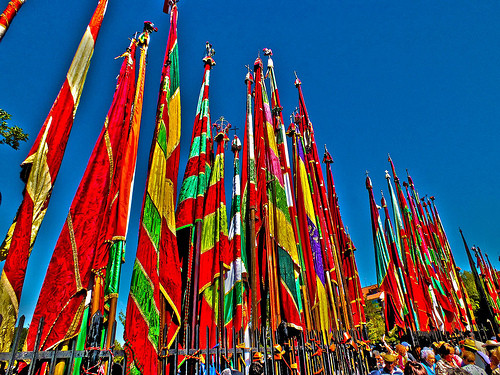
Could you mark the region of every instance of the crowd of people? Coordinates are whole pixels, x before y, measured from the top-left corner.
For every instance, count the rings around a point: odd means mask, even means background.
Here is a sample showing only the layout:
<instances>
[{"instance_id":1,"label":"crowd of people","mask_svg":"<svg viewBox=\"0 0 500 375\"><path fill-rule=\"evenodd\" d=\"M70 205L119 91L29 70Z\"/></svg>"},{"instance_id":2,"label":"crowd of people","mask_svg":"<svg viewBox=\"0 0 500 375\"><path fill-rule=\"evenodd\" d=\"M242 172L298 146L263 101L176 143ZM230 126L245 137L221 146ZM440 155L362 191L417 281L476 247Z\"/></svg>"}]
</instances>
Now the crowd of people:
<instances>
[{"instance_id":1,"label":"crowd of people","mask_svg":"<svg viewBox=\"0 0 500 375\"><path fill-rule=\"evenodd\" d=\"M494 339L489 340L484 343L476 341L472 332L466 332L465 338L456 342L434 342L428 346L422 346L413 347L408 343L403 341L392 347L382 339L382 344L373 348L370 354L370 375L456 375L460 374L467 375L500 375L500 343Z\"/></svg>"}]
</instances>

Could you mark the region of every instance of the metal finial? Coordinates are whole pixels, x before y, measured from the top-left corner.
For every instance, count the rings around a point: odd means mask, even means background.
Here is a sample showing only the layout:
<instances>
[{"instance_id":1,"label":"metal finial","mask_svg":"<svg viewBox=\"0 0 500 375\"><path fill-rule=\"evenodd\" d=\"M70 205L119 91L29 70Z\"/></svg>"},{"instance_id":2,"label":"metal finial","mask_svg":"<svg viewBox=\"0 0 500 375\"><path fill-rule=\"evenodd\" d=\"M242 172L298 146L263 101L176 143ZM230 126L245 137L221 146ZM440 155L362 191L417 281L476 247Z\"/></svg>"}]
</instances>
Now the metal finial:
<instances>
[{"instance_id":1,"label":"metal finial","mask_svg":"<svg viewBox=\"0 0 500 375\"><path fill-rule=\"evenodd\" d=\"M390 179L391 177L388 170L385 170L385 177L386 179Z\"/></svg>"},{"instance_id":2,"label":"metal finial","mask_svg":"<svg viewBox=\"0 0 500 375\"><path fill-rule=\"evenodd\" d=\"M369 175L369 170L365 170L365 173L368 178Z\"/></svg>"},{"instance_id":3,"label":"metal finial","mask_svg":"<svg viewBox=\"0 0 500 375\"><path fill-rule=\"evenodd\" d=\"M223 131L227 133L231 127L231 124L223 117L225 116L221 116L218 120L216 120L214 124L211 126L214 126L216 129L218 133Z\"/></svg>"},{"instance_id":4,"label":"metal finial","mask_svg":"<svg viewBox=\"0 0 500 375\"><path fill-rule=\"evenodd\" d=\"M212 43L211 45L209 42L208 40L206 43L206 53L207 57L213 57L215 55L215 51L212 47Z\"/></svg>"}]
</instances>

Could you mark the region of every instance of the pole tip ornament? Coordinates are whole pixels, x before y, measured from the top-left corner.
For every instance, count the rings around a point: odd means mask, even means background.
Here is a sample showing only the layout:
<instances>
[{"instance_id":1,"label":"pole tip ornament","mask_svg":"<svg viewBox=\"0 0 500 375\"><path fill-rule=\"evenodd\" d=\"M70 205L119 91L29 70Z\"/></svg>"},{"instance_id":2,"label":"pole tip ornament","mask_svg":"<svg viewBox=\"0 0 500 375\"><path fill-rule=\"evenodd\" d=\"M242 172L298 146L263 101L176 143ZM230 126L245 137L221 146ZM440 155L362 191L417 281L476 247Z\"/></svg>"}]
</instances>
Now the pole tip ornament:
<instances>
[{"instance_id":1,"label":"pole tip ornament","mask_svg":"<svg viewBox=\"0 0 500 375\"><path fill-rule=\"evenodd\" d=\"M151 21L145 21L144 24L143 28L143 32L141 33L137 39L139 45L147 47L149 43L149 37L151 33L155 32L159 31L158 30Z\"/></svg>"},{"instance_id":2,"label":"pole tip ornament","mask_svg":"<svg viewBox=\"0 0 500 375\"><path fill-rule=\"evenodd\" d=\"M388 170L385 170L385 178L389 180L390 178L391 180L391 177Z\"/></svg>"},{"instance_id":3,"label":"pole tip ornament","mask_svg":"<svg viewBox=\"0 0 500 375\"><path fill-rule=\"evenodd\" d=\"M165 0L163 8L163 12L167 14L169 14L174 5L179 1L177 0Z\"/></svg>"},{"instance_id":4,"label":"pole tip ornament","mask_svg":"<svg viewBox=\"0 0 500 375\"><path fill-rule=\"evenodd\" d=\"M263 68L263 64L262 61L260 57L260 52L259 55L256 59L254 63L254 71L259 67Z\"/></svg>"},{"instance_id":5,"label":"pole tip ornament","mask_svg":"<svg viewBox=\"0 0 500 375\"><path fill-rule=\"evenodd\" d=\"M250 66L249 65L245 65L245 66L247 69L247 73L245 77L245 83L248 84L248 82L253 83L254 81L253 76L251 72Z\"/></svg>"},{"instance_id":6,"label":"pole tip ornament","mask_svg":"<svg viewBox=\"0 0 500 375\"><path fill-rule=\"evenodd\" d=\"M373 186L372 188L372 183L370 178L368 174L369 174L369 170L365 171L366 177L366 187L368 190L372 190Z\"/></svg>"},{"instance_id":7,"label":"pole tip ornament","mask_svg":"<svg viewBox=\"0 0 500 375\"><path fill-rule=\"evenodd\" d=\"M328 152L326 144L324 145L325 149L323 160L323 163L326 164L330 164L334 163L334 161L330 153Z\"/></svg>"},{"instance_id":8,"label":"pole tip ornament","mask_svg":"<svg viewBox=\"0 0 500 375\"><path fill-rule=\"evenodd\" d=\"M295 124L294 121L294 114L293 112L290 116L290 124L286 132L286 133L288 137L292 137L297 133L297 129Z\"/></svg>"},{"instance_id":9,"label":"pole tip ornament","mask_svg":"<svg viewBox=\"0 0 500 375\"><path fill-rule=\"evenodd\" d=\"M295 79L296 77L294 84L297 88L301 85L301 82L297 75L296 71L294 71Z\"/></svg>"},{"instance_id":10,"label":"pole tip ornament","mask_svg":"<svg viewBox=\"0 0 500 375\"><path fill-rule=\"evenodd\" d=\"M235 134L231 145L231 149L233 152L234 153L241 151L242 147L241 141L240 141L239 137Z\"/></svg>"},{"instance_id":11,"label":"pole tip ornament","mask_svg":"<svg viewBox=\"0 0 500 375\"><path fill-rule=\"evenodd\" d=\"M207 41L206 44L206 54L204 58L203 57L203 62L206 64L210 64L211 66L215 66L216 64L214 59L213 58L214 54L215 56L215 51L213 47L212 48L212 44Z\"/></svg>"},{"instance_id":12,"label":"pole tip ornament","mask_svg":"<svg viewBox=\"0 0 500 375\"><path fill-rule=\"evenodd\" d=\"M267 66L269 70L270 69L274 68L274 64L272 59L271 56L273 55L272 50L268 48L265 48L263 49L264 55L268 57L268 62Z\"/></svg>"},{"instance_id":13,"label":"pole tip ornament","mask_svg":"<svg viewBox=\"0 0 500 375\"><path fill-rule=\"evenodd\" d=\"M229 139L227 135L231 126L231 124L222 116L212 125L216 130L217 134L215 137L215 142L219 142L223 141L225 143L229 141Z\"/></svg>"}]
</instances>

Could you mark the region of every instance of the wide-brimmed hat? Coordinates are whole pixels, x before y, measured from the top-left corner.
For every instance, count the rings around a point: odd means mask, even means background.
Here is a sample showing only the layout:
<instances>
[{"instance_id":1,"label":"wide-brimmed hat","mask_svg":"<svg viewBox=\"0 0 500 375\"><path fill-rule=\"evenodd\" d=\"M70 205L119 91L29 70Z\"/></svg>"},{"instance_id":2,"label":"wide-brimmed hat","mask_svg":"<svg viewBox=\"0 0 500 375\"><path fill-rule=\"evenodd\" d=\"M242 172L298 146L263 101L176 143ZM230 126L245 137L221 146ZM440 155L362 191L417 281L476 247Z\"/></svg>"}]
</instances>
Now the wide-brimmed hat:
<instances>
[{"instance_id":1,"label":"wide-brimmed hat","mask_svg":"<svg viewBox=\"0 0 500 375\"><path fill-rule=\"evenodd\" d=\"M475 341L471 339L465 339L463 343L464 348L475 351L477 351L477 348L475 344Z\"/></svg>"},{"instance_id":2,"label":"wide-brimmed hat","mask_svg":"<svg viewBox=\"0 0 500 375\"><path fill-rule=\"evenodd\" d=\"M384 353L381 354L381 355L385 362L388 363L392 363L396 361L397 360L397 356L392 354Z\"/></svg>"},{"instance_id":3,"label":"wide-brimmed hat","mask_svg":"<svg viewBox=\"0 0 500 375\"><path fill-rule=\"evenodd\" d=\"M495 348L500 346L500 343L495 340L487 340L485 344L483 344L483 347L487 349L490 348Z\"/></svg>"}]
</instances>

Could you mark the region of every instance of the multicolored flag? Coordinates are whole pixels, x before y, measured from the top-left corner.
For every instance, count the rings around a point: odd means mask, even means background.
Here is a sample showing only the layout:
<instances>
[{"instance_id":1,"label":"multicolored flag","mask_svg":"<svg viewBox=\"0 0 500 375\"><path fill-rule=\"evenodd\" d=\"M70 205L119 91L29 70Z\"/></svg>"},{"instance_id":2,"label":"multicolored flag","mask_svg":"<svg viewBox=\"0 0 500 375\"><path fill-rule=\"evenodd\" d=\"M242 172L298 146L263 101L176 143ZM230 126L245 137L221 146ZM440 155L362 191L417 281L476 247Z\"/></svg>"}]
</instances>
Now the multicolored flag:
<instances>
[{"instance_id":1,"label":"multicolored flag","mask_svg":"<svg viewBox=\"0 0 500 375\"><path fill-rule=\"evenodd\" d=\"M27 337L28 349L33 350L39 321L43 316L45 323L41 336L40 349L49 349L78 334L85 304L84 300L94 275L103 275L107 262L106 256L103 269L95 269L94 265L100 255L98 250L107 240L110 207L108 198L115 178L121 178L119 158L123 149L127 143L135 91L135 56L136 42L132 41L129 50L125 53L114 97L103 128L92 153L87 168L81 181L53 253L40 294Z\"/></svg>"},{"instance_id":2,"label":"multicolored flag","mask_svg":"<svg viewBox=\"0 0 500 375\"><path fill-rule=\"evenodd\" d=\"M81 41L68 72L64 83L26 159L22 164L24 180L26 184L23 199L15 218L0 249L0 260L6 260L0 281L0 313L3 317L2 327L8 327L6 331L12 333L17 316L28 260L41 224L45 215L49 202L52 190L59 170L78 105L95 44L103 20L108 0L100 0ZM6 334L6 341L10 341L11 334Z\"/></svg>"},{"instance_id":3,"label":"multicolored flag","mask_svg":"<svg viewBox=\"0 0 500 375\"><path fill-rule=\"evenodd\" d=\"M371 180L367 175L366 182L366 187L369 194L371 217L375 254L377 279L380 289L384 294L384 305L386 330L392 330L396 325L404 330L405 326L403 312L403 305L397 289L397 282L395 276L395 269L394 264L390 258L384 231L375 200L373 194L373 189Z\"/></svg>"},{"instance_id":4,"label":"multicolored flag","mask_svg":"<svg viewBox=\"0 0 500 375\"><path fill-rule=\"evenodd\" d=\"M482 311L486 313L492 323L495 327L498 333L498 324L495 318L497 316L494 312L488 300L487 292L486 291L473 260L471 253L461 229L459 229L464 245L467 255L472 274L473 274L476 287L479 293L480 299L480 307ZM472 249L475 250L474 246Z\"/></svg>"},{"instance_id":5,"label":"multicolored flag","mask_svg":"<svg viewBox=\"0 0 500 375\"><path fill-rule=\"evenodd\" d=\"M242 321L249 322L249 314L246 294L244 285L242 275L248 273L242 260L241 241L241 195L240 172L240 164L239 153L242 147L239 138L235 135L232 144L231 149L234 154L234 172L232 190L232 198L228 239L229 243L228 254L223 257L226 263L228 270L224 277L224 324L228 332L231 333L233 328L235 331L239 331L243 325ZM232 334L229 334L228 339L232 344Z\"/></svg>"},{"instance_id":6,"label":"multicolored flag","mask_svg":"<svg viewBox=\"0 0 500 375\"><path fill-rule=\"evenodd\" d=\"M211 45L207 43L207 54L204 58L204 73L193 130L189 156L180 192L176 215L176 221L179 252L183 266L183 290L182 311L184 328L185 330L191 318L190 324L193 329L197 321L198 289L197 270L199 266L199 261L201 241L201 234L205 196L211 174L212 162L212 143L209 101L210 72L215 63L212 57L214 53Z\"/></svg>"},{"instance_id":7,"label":"multicolored flag","mask_svg":"<svg viewBox=\"0 0 500 375\"><path fill-rule=\"evenodd\" d=\"M267 242L266 247L268 263L268 271L270 283L271 313L271 327L276 328L273 323L279 321L281 317L288 323L301 326L301 320L299 303L301 291L297 289L296 278L300 265L293 228L287 202L285 187L273 125L271 111L264 81L262 61L258 58L254 65L255 77L255 122L257 143L256 144L256 151L258 166L257 171L259 191L262 203L260 217L271 240ZM273 311L273 304L276 304L276 311ZM273 298L273 289L276 294ZM277 298L279 289L279 301Z\"/></svg>"},{"instance_id":8,"label":"multicolored flag","mask_svg":"<svg viewBox=\"0 0 500 375\"><path fill-rule=\"evenodd\" d=\"M252 85L254 81L249 66L245 79L246 91L246 113L242 168L241 225L242 262L249 273L242 275L243 280L249 283L250 287L248 291L251 304L251 319L253 327L260 327L261 314L260 305L261 297L260 268L257 260L256 233L255 226L257 203L256 178L256 167L252 107ZM242 327L246 330L247 327Z\"/></svg>"},{"instance_id":9,"label":"multicolored flag","mask_svg":"<svg viewBox=\"0 0 500 375\"><path fill-rule=\"evenodd\" d=\"M198 316L199 326L199 341L202 348L209 342L209 347L213 347L216 342L220 342L220 336L225 322L223 318L223 307L225 291L221 289L221 276L228 263L227 257L229 252L227 216L224 182L225 144L229 139L227 135L228 127L224 127L223 120L221 125L217 125L217 134L215 138L217 149L208 188L207 188L203 218L199 264L199 285L194 284L195 289L199 295L200 304ZM215 326L219 327L219 337L216 336Z\"/></svg>"},{"instance_id":10,"label":"multicolored flag","mask_svg":"<svg viewBox=\"0 0 500 375\"><path fill-rule=\"evenodd\" d=\"M177 37L177 24L178 10L174 2L170 14L170 27L161 78L156 117L156 124L150 152L147 178L139 230L138 249L132 275L131 285L127 308L124 338L128 361L127 366L131 373L157 374L160 366L159 354L163 348L170 348L181 326L181 266L177 250L175 210L179 161L179 146L181 130L179 74L179 61Z\"/></svg>"},{"instance_id":11,"label":"multicolored flag","mask_svg":"<svg viewBox=\"0 0 500 375\"><path fill-rule=\"evenodd\" d=\"M382 194L381 205L385 214L384 226L387 243L387 247L389 251L389 256L391 261L394 265L395 271L395 277L397 289L403 310L402 312L408 326L415 330L414 322L410 314L411 304L407 291L405 283L405 278L403 272L403 266L396 244L394 232L390 218L385 198Z\"/></svg>"},{"instance_id":12,"label":"multicolored flag","mask_svg":"<svg viewBox=\"0 0 500 375\"><path fill-rule=\"evenodd\" d=\"M287 204L291 220L301 267L295 276L297 290L302 290L301 287L300 277L305 278L303 273L304 267L302 252L300 245L300 233L298 230L297 215L294 200L294 196L292 182L292 175L288 150L286 143L286 132L283 120L282 109L275 74L274 63L271 57L272 51L266 48L263 53L268 56L267 73L270 81L271 93L271 110L279 158L284 182L284 186L287 199ZM304 296L298 299L300 314L303 315L302 300Z\"/></svg>"},{"instance_id":13,"label":"multicolored flag","mask_svg":"<svg viewBox=\"0 0 500 375\"><path fill-rule=\"evenodd\" d=\"M326 165L327 182L328 190L328 201L331 212L338 244L342 257L344 275L345 275L347 289L351 307L352 316L354 327L361 327L366 324L366 319L364 309L365 303L362 292L361 285L354 253L356 249L344 226L340 213L339 200L337 195L331 167L333 162L333 158L327 150L325 145L325 152L323 157L323 161Z\"/></svg>"},{"instance_id":14,"label":"multicolored flag","mask_svg":"<svg viewBox=\"0 0 500 375\"><path fill-rule=\"evenodd\" d=\"M0 41L2 40L6 32L17 13L23 4L24 4L25 0L10 0L4 12L0 16Z\"/></svg>"},{"instance_id":15,"label":"multicolored flag","mask_svg":"<svg viewBox=\"0 0 500 375\"><path fill-rule=\"evenodd\" d=\"M292 137L293 142L294 158L295 186L299 227L301 232L302 245L305 261L307 282L311 308L316 325L316 329L328 332L330 329L332 318L330 315L330 305L329 301L325 262L319 236L319 230L317 222L317 216L312 199L312 190L308 176L308 164L306 163L302 138L296 129L295 124L291 124L288 132Z\"/></svg>"},{"instance_id":16,"label":"multicolored flag","mask_svg":"<svg viewBox=\"0 0 500 375\"><path fill-rule=\"evenodd\" d=\"M391 183L391 177L387 170L385 176L387 182L391 200L393 212L395 231L395 238L399 248L399 253L402 258L402 264L404 268L404 279L407 292L409 296L409 307L413 316L414 329L426 331L429 329L427 324L428 318L428 304L425 298L424 292L427 288L422 282L422 277L419 277L410 250L410 242L405 230L403 223L400 207L407 213L407 205L404 196L399 194L401 190L398 177L394 174L394 178L398 191L398 195L402 200L398 203L394 189Z\"/></svg>"},{"instance_id":17,"label":"multicolored flag","mask_svg":"<svg viewBox=\"0 0 500 375\"><path fill-rule=\"evenodd\" d=\"M339 248L339 244L335 235L333 219L328 201L325 183L315 140L314 130L308 114L302 90L302 83L296 76L295 85L298 90L299 98L299 115L298 119L299 130L303 138L306 155L306 160L309 165L309 178L312 184L313 202L317 216L319 233L324 253L324 258L328 272L326 273L327 283L332 309L335 315L336 324L347 330L353 325L352 316L350 309L350 304L347 304L346 297L348 294L345 283L345 278L343 272L341 254Z\"/></svg>"}]
</instances>

